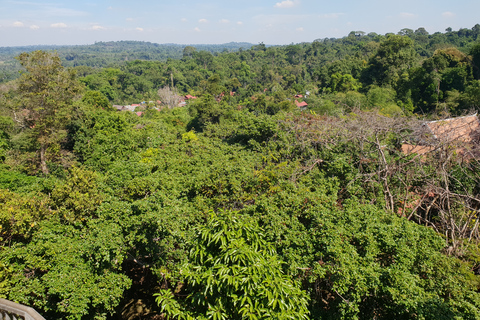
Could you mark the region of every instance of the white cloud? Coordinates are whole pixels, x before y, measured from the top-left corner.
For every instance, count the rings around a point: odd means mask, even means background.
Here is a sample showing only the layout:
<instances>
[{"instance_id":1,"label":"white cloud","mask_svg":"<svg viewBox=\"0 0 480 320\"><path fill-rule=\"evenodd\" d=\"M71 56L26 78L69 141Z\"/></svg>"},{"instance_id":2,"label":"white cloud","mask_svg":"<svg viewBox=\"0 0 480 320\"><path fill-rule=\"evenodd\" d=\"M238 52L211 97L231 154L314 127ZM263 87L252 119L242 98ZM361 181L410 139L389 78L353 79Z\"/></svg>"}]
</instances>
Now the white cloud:
<instances>
[{"instance_id":1,"label":"white cloud","mask_svg":"<svg viewBox=\"0 0 480 320\"><path fill-rule=\"evenodd\" d=\"M138 28L134 29L140 32L144 31L144 29L140 27L136 27Z\"/></svg>"},{"instance_id":2,"label":"white cloud","mask_svg":"<svg viewBox=\"0 0 480 320\"><path fill-rule=\"evenodd\" d=\"M206 23L209 21L206 19L199 19L198 22L201 23Z\"/></svg>"},{"instance_id":3,"label":"white cloud","mask_svg":"<svg viewBox=\"0 0 480 320\"><path fill-rule=\"evenodd\" d=\"M134 20L133 18L126 18L126 21L130 22Z\"/></svg>"},{"instance_id":4,"label":"white cloud","mask_svg":"<svg viewBox=\"0 0 480 320\"><path fill-rule=\"evenodd\" d=\"M64 23L56 23L49 25L53 28L65 28L68 26Z\"/></svg>"},{"instance_id":5,"label":"white cloud","mask_svg":"<svg viewBox=\"0 0 480 320\"><path fill-rule=\"evenodd\" d=\"M230 21L226 19L222 19L218 21L221 23L229 23Z\"/></svg>"},{"instance_id":6,"label":"white cloud","mask_svg":"<svg viewBox=\"0 0 480 320\"><path fill-rule=\"evenodd\" d=\"M182 18L181 21L182 22L186 22L189 21L185 18Z\"/></svg>"},{"instance_id":7,"label":"white cloud","mask_svg":"<svg viewBox=\"0 0 480 320\"><path fill-rule=\"evenodd\" d=\"M274 6L276 8L291 8L297 6L299 4L299 0L285 0L281 2L277 2Z\"/></svg>"},{"instance_id":8,"label":"white cloud","mask_svg":"<svg viewBox=\"0 0 480 320\"><path fill-rule=\"evenodd\" d=\"M416 16L418 15L411 13L403 12L399 14L399 17L405 19L410 19L418 17Z\"/></svg>"},{"instance_id":9,"label":"white cloud","mask_svg":"<svg viewBox=\"0 0 480 320\"><path fill-rule=\"evenodd\" d=\"M200 28L196 27L195 26L194 31L199 32L201 31Z\"/></svg>"},{"instance_id":10,"label":"white cloud","mask_svg":"<svg viewBox=\"0 0 480 320\"><path fill-rule=\"evenodd\" d=\"M32 25L31 24L30 29L35 30L41 29L40 28L40 27L36 25Z\"/></svg>"},{"instance_id":11,"label":"white cloud","mask_svg":"<svg viewBox=\"0 0 480 320\"><path fill-rule=\"evenodd\" d=\"M304 31L304 28L302 27L300 27L295 29L297 30L295 31L302 32Z\"/></svg>"},{"instance_id":12,"label":"white cloud","mask_svg":"<svg viewBox=\"0 0 480 320\"><path fill-rule=\"evenodd\" d=\"M95 25L90 28L93 30L105 30L106 28L102 26L98 25Z\"/></svg>"},{"instance_id":13,"label":"white cloud","mask_svg":"<svg viewBox=\"0 0 480 320\"><path fill-rule=\"evenodd\" d=\"M238 25L243 25L243 22L242 21L238 21L237 24Z\"/></svg>"},{"instance_id":14,"label":"white cloud","mask_svg":"<svg viewBox=\"0 0 480 320\"><path fill-rule=\"evenodd\" d=\"M455 16L455 13L449 12L444 12L443 11L442 16L446 18L450 18Z\"/></svg>"},{"instance_id":15,"label":"white cloud","mask_svg":"<svg viewBox=\"0 0 480 320\"><path fill-rule=\"evenodd\" d=\"M25 25L23 23L19 21L15 21L13 24L14 27L22 27Z\"/></svg>"}]
</instances>

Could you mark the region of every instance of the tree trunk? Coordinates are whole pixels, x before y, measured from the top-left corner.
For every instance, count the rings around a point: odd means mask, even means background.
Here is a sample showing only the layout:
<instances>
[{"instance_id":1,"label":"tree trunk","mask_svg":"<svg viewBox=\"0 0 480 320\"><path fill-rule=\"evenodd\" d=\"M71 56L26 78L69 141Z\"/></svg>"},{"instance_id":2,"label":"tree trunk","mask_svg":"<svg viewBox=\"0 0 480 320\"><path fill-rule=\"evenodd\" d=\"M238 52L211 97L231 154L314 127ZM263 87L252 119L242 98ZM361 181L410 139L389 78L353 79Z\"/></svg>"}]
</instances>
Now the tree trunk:
<instances>
[{"instance_id":1,"label":"tree trunk","mask_svg":"<svg viewBox=\"0 0 480 320\"><path fill-rule=\"evenodd\" d=\"M41 143L40 152L40 164L43 174L48 175L49 173L48 168L46 164L46 152L47 146L45 143Z\"/></svg>"}]
</instances>

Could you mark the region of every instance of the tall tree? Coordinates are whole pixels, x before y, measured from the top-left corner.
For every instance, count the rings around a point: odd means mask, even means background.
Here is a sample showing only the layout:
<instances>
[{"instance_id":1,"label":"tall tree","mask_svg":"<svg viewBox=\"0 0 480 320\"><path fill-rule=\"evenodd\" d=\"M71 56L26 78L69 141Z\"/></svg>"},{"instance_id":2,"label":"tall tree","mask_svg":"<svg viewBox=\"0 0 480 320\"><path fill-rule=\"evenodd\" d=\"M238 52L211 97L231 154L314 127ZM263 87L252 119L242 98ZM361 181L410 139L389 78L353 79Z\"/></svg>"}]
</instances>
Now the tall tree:
<instances>
[{"instance_id":1,"label":"tall tree","mask_svg":"<svg viewBox=\"0 0 480 320\"><path fill-rule=\"evenodd\" d=\"M370 59L368 67L363 74L365 84L374 84L384 86L391 86L396 88L402 78L406 76L407 70L414 66L416 62L417 55L414 49L414 41L406 36L394 35L390 35L386 40L382 42L376 54Z\"/></svg>"},{"instance_id":2,"label":"tall tree","mask_svg":"<svg viewBox=\"0 0 480 320\"><path fill-rule=\"evenodd\" d=\"M472 57L472 63L475 76L476 79L480 79L480 43L478 43L470 50L470 54Z\"/></svg>"},{"instance_id":3,"label":"tall tree","mask_svg":"<svg viewBox=\"0 0 480 320\"><path fill-rule=\"evenodd\" d=\"M49 146L60 141L64 135L65 131L65 127L70 117L72 104L74 99L79 93L81 88L76 79L76 75L75 71L63 67L60 59L56 53L51 53L39 50L29 53L22 53L17 58L26 71L22 74L19 84L19 91L22 97L22 106L25 110L26 115L25 119L28 130L31 130L31 136L35 139L39 149L40 167L44 175L49 173L47 165L47 151Z\"/></svg>"}]
</instances>

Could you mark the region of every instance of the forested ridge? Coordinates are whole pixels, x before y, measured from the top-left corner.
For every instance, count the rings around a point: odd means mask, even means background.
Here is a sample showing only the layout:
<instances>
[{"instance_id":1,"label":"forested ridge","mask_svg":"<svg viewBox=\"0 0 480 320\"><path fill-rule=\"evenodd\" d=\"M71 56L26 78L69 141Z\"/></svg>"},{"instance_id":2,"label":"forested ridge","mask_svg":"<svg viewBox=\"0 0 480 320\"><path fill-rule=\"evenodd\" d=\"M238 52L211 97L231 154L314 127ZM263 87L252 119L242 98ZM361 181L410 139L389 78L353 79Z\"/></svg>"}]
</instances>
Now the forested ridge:
<instances>
[{"instance_id":1,"label":"forested ridge","mask_svg":"<svg viewBox=\"0 0 480 320\"><path fill-rule=\"evenodd\" d=\"M267 46L262 43L243 49L212 52L185 45L177 58L160 59L148 50L134 61L118 59L136 51L135 47L95 58L82 65L82 54L71 50L71 61L64 53L38 50L15 53L21 75L3 78L0 91L0 296L32 307L49 319L480 319L480 252L479 248L480 168L477 153L478 137L453 141L424 131L430 120L446 126L445 118L472 115L480 106L480 25L470 28L431 34L422 28L384 35L356 31L341 39L323 39L284 46ZM405 145L426 151L405 152ZM120 111L127 104L135 111Z\"/></svg>"},{"instance_id":2,"label":"forested ridge","mask_svg":"<svg viewBox=\"0 0 480 320\"><path fill-rule=\"evenodd\" d=\"M14 47L0 47L0 83L4 82L17 78L22 66L14 58L22 52L31 52L37 50L56 51L63 61L63 65L67 67L84 66L95 67L97 68L119 66L128 61L139 60L148 60L165 61L168 59L181 59L184 48L193 46L199 50L207 51L213 54L218 53L238 50L241 48L249 48L253 45L249 43L238 43L234 42L223 44L213 45L191 45L169 44L161 44L137 41L113 41L109 42L97 42L92 45L62 46L45 45Z\"/></svg>"}]
</instances>

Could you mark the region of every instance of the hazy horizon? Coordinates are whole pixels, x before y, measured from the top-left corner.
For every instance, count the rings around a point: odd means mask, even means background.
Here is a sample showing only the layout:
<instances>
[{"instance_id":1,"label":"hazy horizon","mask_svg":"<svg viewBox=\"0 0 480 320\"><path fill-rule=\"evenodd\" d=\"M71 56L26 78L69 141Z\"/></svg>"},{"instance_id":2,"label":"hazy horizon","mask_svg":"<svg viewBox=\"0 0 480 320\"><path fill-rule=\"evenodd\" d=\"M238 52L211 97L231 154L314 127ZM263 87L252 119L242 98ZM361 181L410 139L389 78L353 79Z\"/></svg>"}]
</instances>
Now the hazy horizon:
<instances>
[{"instance_id":1,"label":"hazy horizon","mask_svg":"<svg viewBox=\"0 0 480 320\"><path fill-rule=\"evenodd\" d=\"M89 0L81 2L68 0L34 1L0 0L0 47L8 47L38 45L86 45L98 42L121 41L143 41L162 44L222 44L232 42L263 43L271 45L283 45L292 43L309 42L319 38L341 38L353 31L374 32L379 34L396 33L405 27L415 30L423 26L429 33L442 32L450 26L454 31L463 28L471 28L480 21L476 13L480 11L480 1L461 0L454 2L443 0L389 2L374 0L360 2L349 0L340 2L304 0L246 0L239 2L182 0L173 2L147 0L140 2L125 0Z\"/></svg>"}]
</instances>

